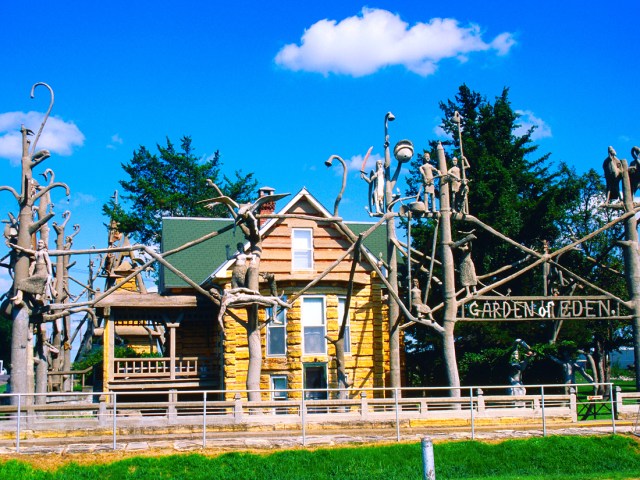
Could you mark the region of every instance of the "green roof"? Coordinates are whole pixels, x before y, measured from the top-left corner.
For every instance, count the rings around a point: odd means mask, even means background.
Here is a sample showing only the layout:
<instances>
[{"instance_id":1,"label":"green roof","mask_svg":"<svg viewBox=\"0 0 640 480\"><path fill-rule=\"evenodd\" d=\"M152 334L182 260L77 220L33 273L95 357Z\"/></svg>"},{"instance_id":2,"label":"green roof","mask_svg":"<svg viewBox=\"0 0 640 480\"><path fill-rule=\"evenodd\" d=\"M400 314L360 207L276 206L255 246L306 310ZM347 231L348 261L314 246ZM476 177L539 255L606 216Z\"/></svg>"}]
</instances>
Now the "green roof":
<instances>
[{"instance_id":1,"label":"green roof","mask_svg":"<svg viewBox=\"0 0 640 480\"><path fill-rule=\"evenodd\" d=\"M371 253L377 257L382 253L383 255L383 259L386 259L387 245L387 235L386 224L383 224L363 240L363 244ZM376 223L372 222L353 222L355 223L345 222L346 224L354 234L358 235L364 232Z\"/></svg>"},{"instance_id":2,"label":"green roof","mask_svg":"<svg viewBox=\"0 0 640 480\"><path fill-rule=\"evenodd\" d=\"M229 245L234 252L237 243L246 241L240 228L232 228L219 235L165 258L168 262L196 283L201 284L227 259L225 246ZM162 231L162 251L166 252L179 247L189 242L226 227L233 225L233 219L201 218L163 218ZM188 287L187 283L167 268L162 267L160 275L160 289Z\"/></svg>"},{"instance_id":3,"label":"green roof","mask_svg":"<svg viewBox=\"0 0 640 480\"><path fill-rule=\"evenodd\" d=\"M227 244L235 253L237 243L246 241L240 228L232 228L219 235L165 258L168 262L196 283L201 284L227 260L226 249ZM162 236L162 251L166 252L221 229L233 225L233 219L191 218L180 218L170 217L163 219ZM382 252L386 258L386 226L382 225L364 240L364 244L376 257ZM167 268L162 267L160 275L160 290L189 287L187 283ZM357 235L369 229L374 223L370 222L345 222L348 227Z\"/></svg>"}]
</instances>

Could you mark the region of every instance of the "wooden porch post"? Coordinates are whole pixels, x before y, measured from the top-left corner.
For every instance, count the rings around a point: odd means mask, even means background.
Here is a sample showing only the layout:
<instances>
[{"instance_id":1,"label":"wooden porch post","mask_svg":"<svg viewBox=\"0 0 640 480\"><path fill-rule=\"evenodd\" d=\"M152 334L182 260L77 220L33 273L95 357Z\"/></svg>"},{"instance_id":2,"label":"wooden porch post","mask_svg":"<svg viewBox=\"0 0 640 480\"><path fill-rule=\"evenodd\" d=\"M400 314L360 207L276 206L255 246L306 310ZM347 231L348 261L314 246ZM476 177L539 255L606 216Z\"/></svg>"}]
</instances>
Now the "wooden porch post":
<instances>
[{"instance_id":1,"label":"wooden porch post","mask_svg":"<svg viewBox=\"0 0 640 480\"><path fill-rule=\"evenodd\" d=\"M103 391L108 390L109 382L113 380L114 368L114 352L115 330L115 325L114 325L110 315L110 307L104 307L104 317L103 348Z\"/></svg>"},{"instance_id":2,"label":"wooden porch post","mask_svg":"<svg viewBox=\"0 0 640 480\"><path fill-rule=\"evenodd\" d=\"M180 324L176 323L167 323L167 328L169 328L170 345L169 346L170 368L170 379L173 380L176 378L175 372L176 370L176 349L175 328Z\"/></svg>"}]
</instances>

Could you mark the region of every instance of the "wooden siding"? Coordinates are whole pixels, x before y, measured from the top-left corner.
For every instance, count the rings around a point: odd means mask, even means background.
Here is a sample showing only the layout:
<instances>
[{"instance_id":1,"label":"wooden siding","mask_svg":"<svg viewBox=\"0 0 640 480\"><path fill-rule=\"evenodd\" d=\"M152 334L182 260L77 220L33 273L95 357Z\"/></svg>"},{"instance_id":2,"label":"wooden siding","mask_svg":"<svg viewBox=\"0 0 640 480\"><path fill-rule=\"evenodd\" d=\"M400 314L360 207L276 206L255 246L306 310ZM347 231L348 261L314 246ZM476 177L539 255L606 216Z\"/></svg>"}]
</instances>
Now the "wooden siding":
<instances>
[{"instance_id":1,"label":"wooden siding","mask_svg":"<svg viewBox=\"0 0 640 480\"><path fill-rule=\"evenodd\" d=\"M263 251L261 263L261 271L276 274L276 279L291 278L310 281L327 268L351 246L351 242L332 223L320 223L310 220L290 219L278 220L265 237L262 244ZM313 270L293 270L291 237L293 228L307 228L313 230ZM324 280L328 281L348 281L352 258L351 254L335 268ZM356 269L355 282L359 284L369 284L369 275L372 269L364 259ZM313 206L303 197L289 213L312 215L318 215Z\"/></svg>"}]
</instances>

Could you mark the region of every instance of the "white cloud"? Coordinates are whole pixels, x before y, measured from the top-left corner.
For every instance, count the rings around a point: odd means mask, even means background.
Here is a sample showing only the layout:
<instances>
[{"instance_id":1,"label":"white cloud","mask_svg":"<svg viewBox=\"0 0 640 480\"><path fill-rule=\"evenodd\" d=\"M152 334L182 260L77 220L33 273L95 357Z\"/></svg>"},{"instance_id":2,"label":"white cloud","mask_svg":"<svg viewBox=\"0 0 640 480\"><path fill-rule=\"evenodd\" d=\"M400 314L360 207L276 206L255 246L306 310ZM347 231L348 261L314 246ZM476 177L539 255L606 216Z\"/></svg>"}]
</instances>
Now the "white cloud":
<instances>
[{"instance_id":1,"label":"white cloud","mask_svg":"<svg viewBox=\"0 0 640 480\"><path fill-rule=\"evenodd\" d=\"M442 124L435 126L432 132L439 138L447 139L449 136L442 126Z\"/></svg>"},{"instance_id":2,"label":"white cloud","mask_svg":"<svg viewBox=\"0 0 640 480\"><path fill-rule=\"evenodd\" d=\"M384 158L379 154L371 154L368 159L363 169L362 163L364 159L364 155L356 155L352 157L346 161L348 169L348 171L354 171L359 172L363 170L368 173L368 170L374 169L375 165L378 160L384 161Z\"/></svg>"},{"instance_id":3,"label":"white cloud","mask_svg":"<svg viewBox=\"0 0 640 480\"><path fill-rule=\"evenodd\" d=\"M514 131L514 135L521 136L527 133L530 128L536 127L531 136L531 140L539 140L543 138L547 138L552 137L552 132L550 127L543 120L536 116L532 111L524 110L516 110L516 113L520 116L517 121L520 126Z\"/></svg>"},{"instance_id":4,"label":"white cloud","mask_svg":"<svg viewBox=\"0 0 640 480\"><path fill-rule=\"evenodd\" d=\"M488 44L483 39L479 25L472 24L462 28L455 19L432 18L428 23L419 22L412 26L402 20L399 15L380 9L363 8L361 14L338 21L326 19L318 21L304 32L300 44L287 44L279 51L275 59L276 63L294 71L300 70L327 74L332 73L350 75L356 77L371 74L387 66L400 65L421 76L427 76L435 73L439 61L448 58L456 58L461 61L466 61L468 53L493 50L499 55L505 55L515 43L512 33L502 33Z\"/></svg>"},{"instance_id":5,"label":"white cloud","mask_svg":"<svg viewBox=\"0 0 640 480\"><path fill-rule=\"evenodd\" d=\"M110 142L106 147L106 148L111 149L116 149L118 145L122 145L124 143L122 138L116 133L111 137L111 141Z\"/></svg>"},{"instance_id":6,"label":"white cloud","mask_svg":"<svg viewBox=\"0 0 640 480\"><path fill-rule=\"evenodd\" d=\"M20 161L22 152L21 142L20 125L24 125L36 134L44 117L43 113L31 111L29 112L8 112L0 114L0 158L8 158L13 165L17 165ZM83 134L73 122L67 122L58 117L50 116L46 124L36 147L38 150L47 149L53 154L68 156L72 154L74 147L79 147L83 145L85 138ZM35 141L35 136L31 136L31 141Z\"/></svg>"},{"instance_id":7,"label":"white cloud","mask_svg":"<svg viewBox=\"0 0 640 480\"><path fill-rule=\"evenodd\" d=\"M73 198L72 202L72 206L75 207L85 205L92 204L96 202L96 197L90 194L86 194L78 192L79 193L73 193L72 198Z\"/></svg>"}]
</instances>

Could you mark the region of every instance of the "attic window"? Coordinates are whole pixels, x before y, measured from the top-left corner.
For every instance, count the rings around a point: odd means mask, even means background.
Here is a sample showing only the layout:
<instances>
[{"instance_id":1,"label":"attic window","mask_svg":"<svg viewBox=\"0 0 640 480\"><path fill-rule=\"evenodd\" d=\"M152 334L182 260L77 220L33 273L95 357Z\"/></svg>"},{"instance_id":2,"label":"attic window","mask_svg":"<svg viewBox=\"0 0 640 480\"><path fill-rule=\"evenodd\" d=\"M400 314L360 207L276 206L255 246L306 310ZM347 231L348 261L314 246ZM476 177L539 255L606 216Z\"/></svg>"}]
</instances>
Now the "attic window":
<instances>
[{"instance_id":1,"label":"attic window","mask_svg":"<svg viewBox=\"0 0 640 480\"><path fill-rule=\"evenodd\" d=\"M311 270L313 267L313 230L309 228L294 228L292 231L292 270Z\"/></svg>"}]
</instances>

